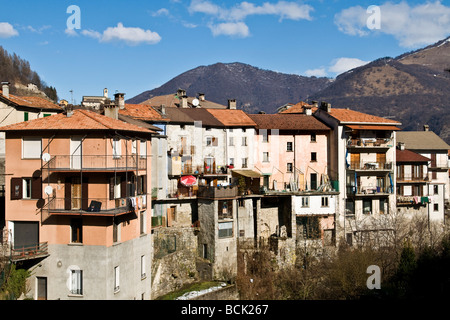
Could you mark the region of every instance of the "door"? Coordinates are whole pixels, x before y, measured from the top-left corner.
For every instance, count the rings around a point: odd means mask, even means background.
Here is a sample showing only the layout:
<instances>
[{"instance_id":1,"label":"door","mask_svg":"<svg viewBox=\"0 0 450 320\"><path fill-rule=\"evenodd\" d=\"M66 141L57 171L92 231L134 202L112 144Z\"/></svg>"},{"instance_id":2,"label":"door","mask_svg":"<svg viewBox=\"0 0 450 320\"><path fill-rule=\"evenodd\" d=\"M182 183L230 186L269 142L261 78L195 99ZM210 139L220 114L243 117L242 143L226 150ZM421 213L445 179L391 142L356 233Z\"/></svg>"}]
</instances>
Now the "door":
<instances>
[{"instance_id":1,"label":"door","mask_svg":"<svg viewBox=\"0 0 450 320\"><path fill-rule=\"evenodd\" d=\"M317 188L317 174L315 173L311 173L310 178L310 189L312 190L316 190Z\"/></svg>"},{"instance_id":2,"label":"door","mask_svg":"<svg viewBox=\"0 0 450 320\"><path fill-rule=\"evenodd\" d=\"M360 154L358 153L351 153L350 156L351 165L351 169L360 169Z\"/></svg>"},{"instance_id":3,"label":"door","mask_svg":"<svg viewBox=\"0 0 450 320\"><path fill-rule=\"evenodd\" d=\"M377 158L376 158L378 166L378 167L382 169L385 168L386 158L386 154L384 153L377 153Z\"/></svg>"},{"instance_id":4,"label":"door","mask_svg":"<svg viewBox=\"0 0 450 320\"><path fill-rule=\"evenodd\" d=\"M82 190L81 179L78 177L74 177L72 178L71 189L71 209L74 210L79 210L81 209L82 197Z\"/></svg>"},{"instance_id":5,"label":"door","mask_svg":"<svg viewBox=\"0 0 450 320\"><path fill-rule=\"evenodd\" d=\"M82 145L82 138L80 137L71 137L70 146L70 168L73 169L81 169L81 165Z\"/></svg>"},{"instance_id":6,"label":"door","mask_svg":"<svg viewBox=\"0 0 450 320\"><path fill-rule=\"evenodd\" d=\"M47 278L45 277L37 277L37 300L47 300Z\"/></svg>"}]
</instances>

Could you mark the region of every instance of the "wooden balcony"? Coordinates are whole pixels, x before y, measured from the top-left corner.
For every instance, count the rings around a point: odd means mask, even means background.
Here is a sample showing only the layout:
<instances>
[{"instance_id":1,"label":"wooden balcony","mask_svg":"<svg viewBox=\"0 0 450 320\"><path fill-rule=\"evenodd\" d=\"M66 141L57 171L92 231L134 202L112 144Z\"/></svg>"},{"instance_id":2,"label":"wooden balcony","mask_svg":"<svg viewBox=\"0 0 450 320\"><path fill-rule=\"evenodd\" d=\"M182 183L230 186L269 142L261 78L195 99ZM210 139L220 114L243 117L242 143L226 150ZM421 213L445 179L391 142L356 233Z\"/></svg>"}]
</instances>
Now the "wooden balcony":
<instances>
[{"instance_id":1,"label":"wooden balcony","mask_svg":"<svg viewBox=\"0 0 450 320\"><path fill-rule=\"evenodd\" d=\"M48 250L48 244L47 242L43 242L38 244L20 247L11 249L11 253L10 254L11 260L15 262L19 261L35 259L41 258L45 257L49 255Z\"/></svg>"},{"instance_id":2,"label":"wooden balcony","mask_svg":"<svg viewBox=\"0 0 450 320\"><path fill-rule=\"evenodd\" d=\"M393 143L392 139L384 138L355 138L357 139L353 139L349 140L347 144L347 148L365 148L384 149L388 149L392 147L393 147Z\"/></svg>"},{"instance_id":3,"label":"wooden balcony","mask_svg":"<svg viewBox=\"0 0 450 320\"><path fill-rule=\"evenodd\" d=\"M223 186L219 187L207 186L199 186L197 193L197 198L219 199L232 199L236 198L238 194L238 190L237 186Z\"/></svg>"},{"instance_id":4,"label":"wooden balcony","mask_svg":"<svg viewBox=\"0 0 450 320\"><path fill-rule=\"evenodd\" d=\"M370 162L371 161L367 162L351 162L349 165L348 170L362 171L367 172L375 172L386 171L390 172L393 171L393 163L391 162L378 162L374 161Z\"/></svg>"},{"instance_id":5,"label":"wooden balcony","mask_svg":"<svg viewBox=\"0 0 450 320\"><path fill-rule=\"evenodd\" d=\"M102 172L107 171L128 171L147 170L147 158L136 155L121 156L103 155L57 155L52 157L49 161L43 163L43 167L41 168L51 171L98 171Z\"/></svg>"}]
</instances>

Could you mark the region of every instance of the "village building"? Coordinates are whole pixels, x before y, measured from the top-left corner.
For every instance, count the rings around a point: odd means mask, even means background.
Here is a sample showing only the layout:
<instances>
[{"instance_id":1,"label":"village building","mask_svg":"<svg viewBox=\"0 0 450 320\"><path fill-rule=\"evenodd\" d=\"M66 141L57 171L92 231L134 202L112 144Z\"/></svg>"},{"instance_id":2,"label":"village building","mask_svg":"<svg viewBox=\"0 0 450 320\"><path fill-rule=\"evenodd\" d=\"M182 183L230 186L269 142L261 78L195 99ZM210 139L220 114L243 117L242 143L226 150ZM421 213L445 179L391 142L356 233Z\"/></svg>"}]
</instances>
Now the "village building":
<instances>
[{"instance_id":1,"label":"village building","mask_svg":"<svg viewBox=\"0 0 450 320\"><path fill-rule=\"evenodd\" d=\"M155 131L118 120L88 110L75 110L56 115L2 127L0 130L6 134L6 227L11 261L32 272L27 284L30 290L26 295L34 299L49 299L76 300L151 299L150 269L152 254L150 200L146 191L151 188L151 137Z\"/></svg>"}]
</instances>

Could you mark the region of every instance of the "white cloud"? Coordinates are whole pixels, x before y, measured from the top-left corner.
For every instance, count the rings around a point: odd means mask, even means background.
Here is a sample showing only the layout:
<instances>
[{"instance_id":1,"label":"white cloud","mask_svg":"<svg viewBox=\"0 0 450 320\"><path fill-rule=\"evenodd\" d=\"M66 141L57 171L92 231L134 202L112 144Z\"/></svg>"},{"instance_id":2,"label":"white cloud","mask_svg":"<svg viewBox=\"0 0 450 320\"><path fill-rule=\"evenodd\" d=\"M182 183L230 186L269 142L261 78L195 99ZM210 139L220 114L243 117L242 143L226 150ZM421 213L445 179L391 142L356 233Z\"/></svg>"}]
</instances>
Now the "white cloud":
<instances>
[{"instance_id":1,"label":"white cloud","mask_svg":"<svg viewBox=\"0 0 450 320\"><path fill-rule=\"evenodd\" d=\"M387 2L379 6L381 15L381 24L380 29L370 30L367 26L367 19L372 15L366 12L367 8L356 6L345 9L335 15L335 23L342 32L351 35L366 36L373 32L387 34L396 38L402 47L415 48L434 43L447 37L450 33L450 7L443 5L440 1L428 2L412 6L404 1L397 4Z\"/></svg>"},{"instance_id":2,"label":"white cloud","mask_svg":"<svg viewBox=\"0 0 450 320\"><path fill-rule=\"evenodd\" d=\"M150 14L154 17L163 16L170 16L170 14L169 10L165 8L162 8L156 11L157 12L153 12Z\"/></svg>"},{"instance_id":3,"label":"white cloud","mask_svg":"<svg viewBox=\"0 0 450 320\"><path fill-rule=\"evenodd\" d=\"M314 76L317 77L325 77L327 76L327 72L326 68L322 67L323 68L311 69L304 72L304 75L310 77Z\"/></svg>"},{"instance_id":4,"label":"white cloud","mask_svg":"<svg viewBox=\"0 0 450 320\"><path fill-rule=\"evenodd\" d=\"M310 14L313 10L312 6L286 1L280 1L273 3L266 2L261 5L257 5L245 1L237 4L230 8L221 7L207 0L192 0L188 9L191 14L200 13L211 16L213 21L209 26L214 35L221 34L231 35L233 36L237 35L245 37L250 34L248 27L244 22L247 17L257 15L270 15L279 17L280 22L285 19L294 20L312 20Z\"/></svg>"},{"instance_id":5,"label":"white cloud","mask_svg":"<svg viewBox=\"0 0 450 320\"><path fill-rule=\"evenodd\" d=\"M210 25L210 28L214 36L224 35L229 36L241 37L243 38L248 37L250 33L248 27L245 23L241 22L228 22L226 23L222 23L215 25Z\"/></svg>"},{"instance_id":6,"label":"white cloud","mask_svg":"<svg viewBox=\"0 0 450 320\"><path fill-rule=\"evenodd\" d=\"M102 34L96 31L92 30L82 30L82 32L81 33L86 36L96 39L100 39L99 40L102 38Z\"/></svg>"},{"instance_id":7,"label":"white cloud","mask_svg":"<svg viewBox=\"0 0 450 320\"><path fill-rule=\"evenodd\" d=\"M332 65L328 68L329 72L340 74L350 70L364 65L370 62L366 61L365 61L355 58L351 58L343 57L333 60Z\"/></svg>"},{"instance_id":8,"label":"white cloud","mask_svg":"<svg viewBox=\"0 0 450 320\"><path fill-rule=\"evenodd\" d=\"M10 24L6 22L0 22L0 38L8 38L19 35L19 32Z\"/></svg>"},{"instance_id":9,"label":"white cloud","mask_svg":"<svg viewBox=\"0 0 450 320\"><path fill-rule=\"evenodd\" d=\"M66 28L64 32L69 36L78 36L78 33L74 30L76 29L72 29Z\"/></svg>"},{"instance_id":10,"label":"white cloud","mask_svg":"<svg viewBox=\"0 0 450 320\"><path fill-rule=\"evenodd\" d=\"M129 45L137 45L142 43L151 44L155 44L161 41L161 38L159 34L150 30L145 30L140 28L132 27L124 27L122 23L118 23L117 27L110 27L105 30L102 35L100 39L101 42L123 41ZM91 33L90 36L95 35Z\"/></svg>"}]
</instances>

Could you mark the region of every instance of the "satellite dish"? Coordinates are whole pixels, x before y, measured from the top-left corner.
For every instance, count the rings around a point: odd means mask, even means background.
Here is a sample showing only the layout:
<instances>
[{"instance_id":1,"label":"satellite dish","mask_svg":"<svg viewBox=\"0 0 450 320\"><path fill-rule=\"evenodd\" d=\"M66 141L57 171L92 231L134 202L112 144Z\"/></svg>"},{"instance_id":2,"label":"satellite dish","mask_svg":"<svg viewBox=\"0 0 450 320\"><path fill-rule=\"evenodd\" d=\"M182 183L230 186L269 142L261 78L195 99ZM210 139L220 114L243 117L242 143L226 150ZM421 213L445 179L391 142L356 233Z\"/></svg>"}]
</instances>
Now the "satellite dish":
<instances>
[{"instance_id":1,"label":"satellite dish","mask_svg":"<svg viewBox=\"0 0 450 320\"><path fill-rule=\"evenodd\" d=\"M44 153L42 156L42 160L46 162L47 162L49 161L51 157L49 153Z\"/></svg>"},{"instance_id":2,"label":"satellite dish","mask_svg":"<svg viewBox=\"0 0 450 320\"><path fill-rule=\"evenodd\" d=\"M192 103L196 108L199 104L199 100L197 99L193 99Z\"/></svg>"},{"instance_id":3,"label":"satellite dish","mask_svg":"<svg viewBox=\"0 0 450 320\"><path fill-rule=\"evenodd\" d=\"M46 186L44 190L44 191L47 195L51 195L53 192L53 188L50 186Z\"/></svg>"}]
</instances>

